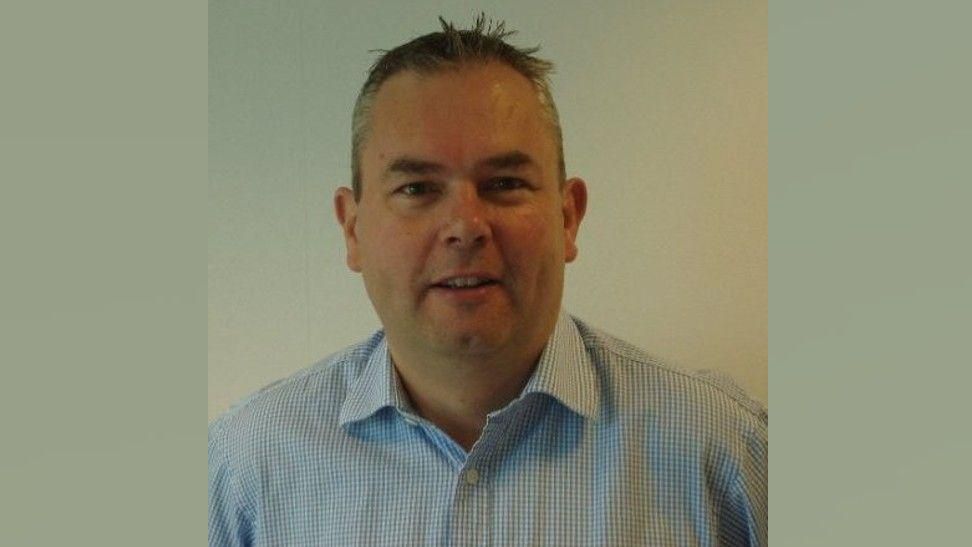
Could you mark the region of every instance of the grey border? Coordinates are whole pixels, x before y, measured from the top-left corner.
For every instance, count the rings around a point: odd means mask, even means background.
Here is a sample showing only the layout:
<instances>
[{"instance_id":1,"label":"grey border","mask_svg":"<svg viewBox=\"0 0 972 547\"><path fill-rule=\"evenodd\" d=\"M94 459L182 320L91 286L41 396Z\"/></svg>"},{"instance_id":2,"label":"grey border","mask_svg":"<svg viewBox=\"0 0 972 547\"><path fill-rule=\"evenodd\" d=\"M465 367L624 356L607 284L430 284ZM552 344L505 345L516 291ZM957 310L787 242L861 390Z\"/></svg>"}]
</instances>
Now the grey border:
<instances>
[{"instance_id":1,"label":"grey border","mask_svg":"<svg viewBox=\"0 0 972 547\"><path fill-rule=\"evenodd\" d=\"M770 154L769 177L770 316L769 389L773 419L770 489L771 533L774 545L950 545L965 542L972 451L967 390L972 377L968 347L972 326L972 254L970 250L970 135L969 6L957 3L931 2L773 2L770 11Z\"/></svg>"},{"instance_id":2,"label":"grey border","mask_svg":"<svg viewBox=\"0 0 972 547\"><path fill-rule=\"evenodd\" d=\"M0 239L2 251L0 378L0 515L0 545L197 545L204 542L206 522L205 482L206 370L205 242L207 23L207 4L195 2L20 2L0 8L0 64L3 68L3 99L0 103Z\"/></svg>"}]
</instances>

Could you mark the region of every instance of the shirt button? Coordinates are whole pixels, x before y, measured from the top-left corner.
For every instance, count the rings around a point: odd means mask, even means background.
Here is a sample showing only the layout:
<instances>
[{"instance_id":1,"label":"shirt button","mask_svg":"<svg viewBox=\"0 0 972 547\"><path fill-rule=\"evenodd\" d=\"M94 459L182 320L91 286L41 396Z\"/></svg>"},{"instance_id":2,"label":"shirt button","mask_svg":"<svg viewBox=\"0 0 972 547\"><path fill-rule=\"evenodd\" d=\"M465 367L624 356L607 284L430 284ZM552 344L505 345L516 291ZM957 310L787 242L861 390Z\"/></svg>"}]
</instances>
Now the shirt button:
<instances>
[{"instance_id":1,"label":"shirt button","mask_svg":"<svg viewBox=\"0 0 972 547\"><path fill-rule=\"evenodd\" d=\"M470 469L465 472L464 477L465 482L470 485L476 485L480 478L480 473L475 469Z\"/></svg>"}]
</instances>

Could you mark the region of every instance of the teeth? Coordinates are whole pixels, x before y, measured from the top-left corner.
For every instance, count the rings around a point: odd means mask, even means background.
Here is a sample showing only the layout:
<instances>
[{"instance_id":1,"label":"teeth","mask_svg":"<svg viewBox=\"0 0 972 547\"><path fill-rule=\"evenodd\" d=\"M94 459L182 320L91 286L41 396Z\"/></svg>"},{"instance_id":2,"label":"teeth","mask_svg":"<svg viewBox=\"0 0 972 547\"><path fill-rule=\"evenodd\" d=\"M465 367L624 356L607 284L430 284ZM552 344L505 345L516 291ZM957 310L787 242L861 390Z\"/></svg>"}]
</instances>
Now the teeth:
<instances>
[{"instance_id":1,"label":"teeth","mask_svg":"<svg viewBox=\"0 0 972 547\"><path fill-rule=\"evenodd\" d=\"M448 280L443 284L452 288L466 288L480 285L487 282L488 280L476 277L461 277Z\"/></svg>"}]
</instances>

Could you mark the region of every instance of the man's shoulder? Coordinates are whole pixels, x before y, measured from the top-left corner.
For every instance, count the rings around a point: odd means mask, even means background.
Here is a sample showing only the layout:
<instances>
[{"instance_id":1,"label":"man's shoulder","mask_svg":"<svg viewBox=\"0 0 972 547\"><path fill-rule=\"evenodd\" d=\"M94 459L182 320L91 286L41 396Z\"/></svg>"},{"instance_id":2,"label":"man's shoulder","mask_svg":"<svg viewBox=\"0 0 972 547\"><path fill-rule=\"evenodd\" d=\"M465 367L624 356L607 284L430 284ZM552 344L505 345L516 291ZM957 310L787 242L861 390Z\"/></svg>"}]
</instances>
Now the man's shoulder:
<instances>
[{"instance_id":1,"label":"man's shoulder","mask_svg":"<svg viewBox=\"0 0 972 547\"><path fill-rule=\"evenodd\" d=\"M361 371L383 338L383 333L379 331L364 341L344 348L289 376L275 381L259 389L233 405L209 424L210 442L216 437L238 437L242 435L252 436L270 428L278 428L284 422L299 422L311 419L320 423L335 422L349 384Z\"/></svg>"},{"instance_id":2,"label":"man's shoulder","mask_svg":"<svg viewBox=\"0 0 972 547\"><path fill-rule=\"evenodd\" d=\"M751 397L728 375L720 371L690 369L665 362L645 350L574 317L578 331L603 383L615 393L620 411L628 408L656 413L670 412L677 414L689 413L704 415L716 414L749 422L754 426L765 428L768 421L767 411L764 405Z\"/></svg>"}]
</instances>

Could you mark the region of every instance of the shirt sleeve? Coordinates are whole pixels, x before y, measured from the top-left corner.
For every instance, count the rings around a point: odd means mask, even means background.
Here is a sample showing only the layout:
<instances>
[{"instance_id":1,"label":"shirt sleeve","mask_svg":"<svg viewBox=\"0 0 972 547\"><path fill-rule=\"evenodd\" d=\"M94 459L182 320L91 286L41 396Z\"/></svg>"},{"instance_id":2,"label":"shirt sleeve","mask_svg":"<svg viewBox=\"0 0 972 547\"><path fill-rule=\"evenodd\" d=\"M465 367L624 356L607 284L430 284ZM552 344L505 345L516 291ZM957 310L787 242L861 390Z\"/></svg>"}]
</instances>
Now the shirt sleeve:
<instances>
[{"instance_id":1,"label":"shirt sleeve","mask_svg":"<svg viewBox=\"0 0 972 547\"><path fill-rule=\"evenodd\" d=\"M246 515L245 506L239 486L238 479L230 465L222 438L222 431L218 423L209 427L208 480L209 511L208 520L208 543L210 547L233 547L250 545L251 528Z\"/></svg>"},{"instance_id":2,"label":"shirt sleeve","mask_svg":"<svg viewBox=\"0 0 972 547\"><path fill-rule=\"evenodd\" d=\"M724 522L721 538L724 545L754 547L764 547L768 545L768 455L767 416L764 411L758 420L757 427L747 433L744 457L729 491L724 510Z\"/></svg>"}]
</instances>

